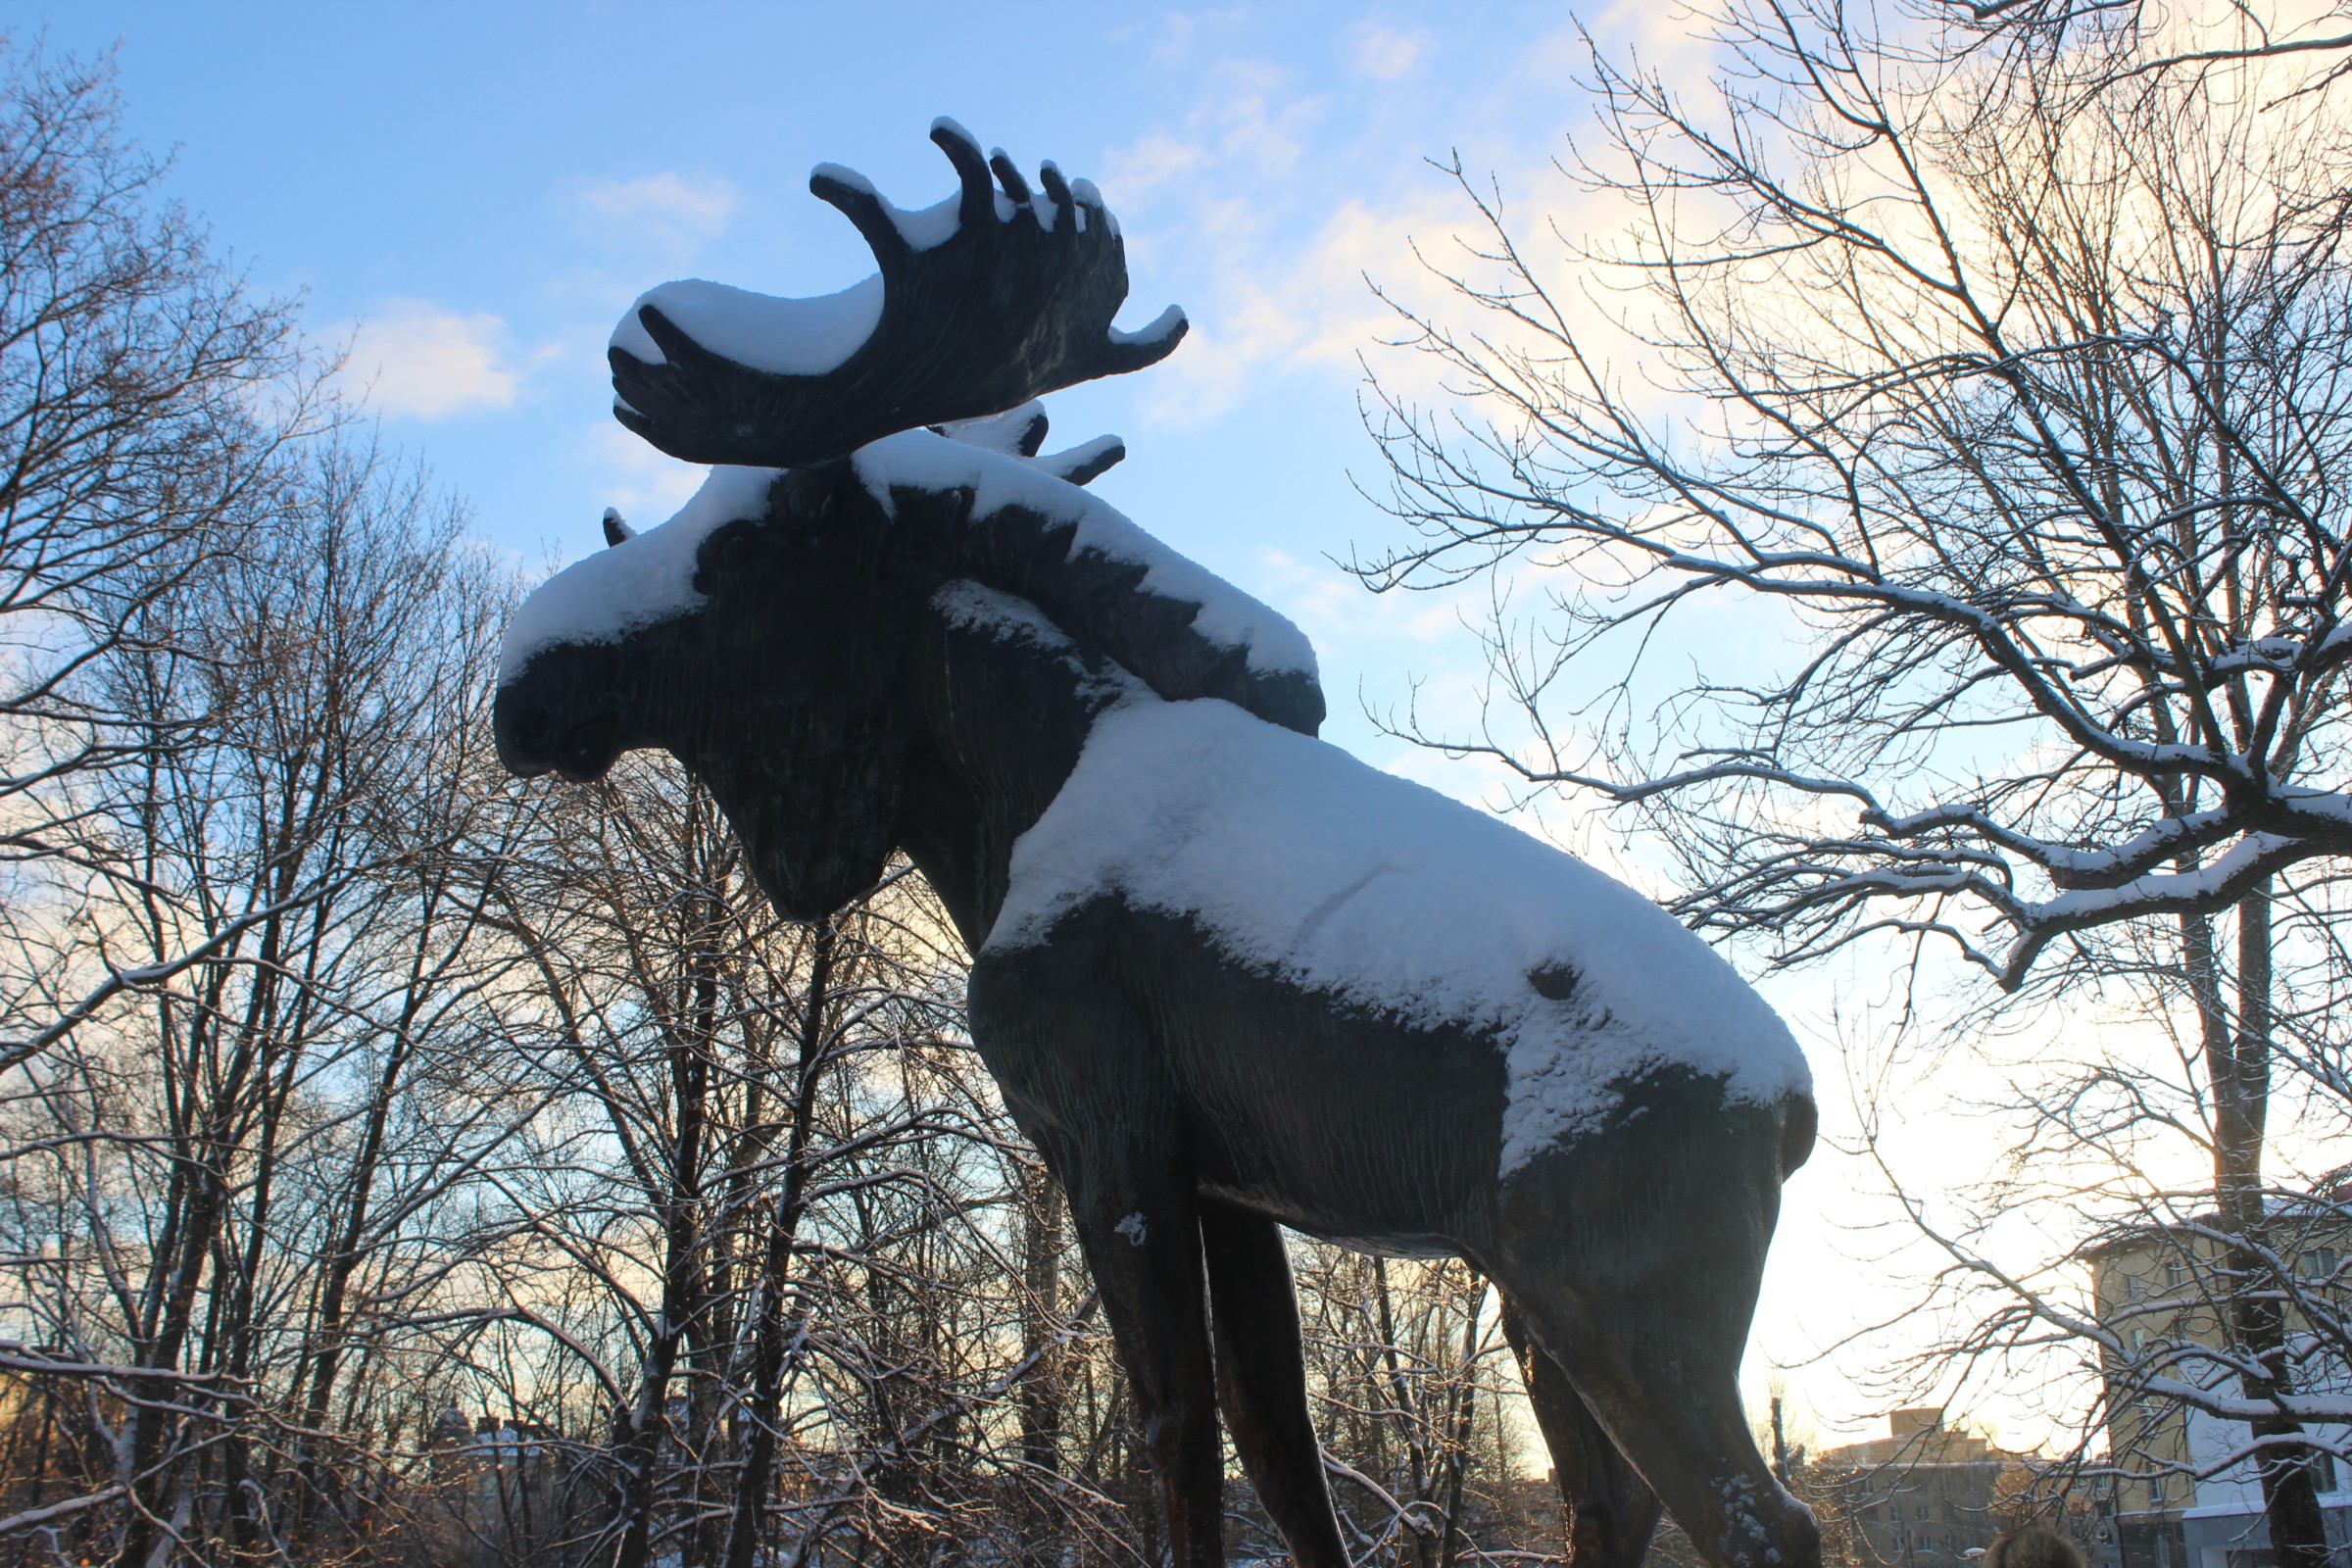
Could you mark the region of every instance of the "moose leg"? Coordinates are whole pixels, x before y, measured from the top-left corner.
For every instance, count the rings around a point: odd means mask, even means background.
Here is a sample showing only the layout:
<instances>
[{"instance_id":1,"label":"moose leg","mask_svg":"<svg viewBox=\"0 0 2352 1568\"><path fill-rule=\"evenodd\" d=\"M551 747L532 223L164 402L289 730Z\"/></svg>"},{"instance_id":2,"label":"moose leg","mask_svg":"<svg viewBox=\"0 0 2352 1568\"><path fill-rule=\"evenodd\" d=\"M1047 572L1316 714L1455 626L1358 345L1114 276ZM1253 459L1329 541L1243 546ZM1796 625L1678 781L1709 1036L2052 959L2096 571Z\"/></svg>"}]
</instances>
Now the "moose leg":
<instances>
[{"instance_id":1,"label":"moose leg","mask_svg":"<svg viewBox=\"0 0 2352 1568\"><path fill-rule=\"evenodd\" d=\"M1218 1393L1229 1435L1261 1502L1288 1545L1298 1568L1348 1568L1349 1560L1340 1534L1309 1414L1295 1286L1277 1222L1238 1207L1204 1199L1200 1207L1212 1311Z\"/></svg>"},{"instance_id":2,"label":"moose leg","mask_svg":"<svg viewBox=\"0 0 2352 1568\"><path fill-rule=\"evenodd\" d=\"M1223 1559L1222 1474L1208 1327L1203 1299L1198 1211L1188 1187L1165 1173L1136 1171L1133 1160L1098 1151L1065 1166L1071 1215L1130 1381L1142 1434L1168 1524L1169 1562L1176 1568L1218 1568Z\"/></svg>"},{"instance_id":3,"label":"moose leg","mask_svg":"<svg viewBox=\"0 0 2352 1568\"><path fill-rule=\"evenodd\" d=\"M1522 1297L1534 1337L1560 1362L1590 1410L1709 1561L1723 1568L1814 1568L1821 1562L1818 1531L1809 1512L1781 1488L1753 1444L1735 1385L1740 1344L1708 1344L1703 1337L1681 1332L1673 1307L1645 1292L1602 1309L1598 1323L1583 1319L1594 1303L1554 1292L1540 1306Z\"/></svg>"},{"instance_id":4,"label":"moose leg","mask_svg":"<svg viewBox=\"0 0 2352 1568\"><path fill-rule=\"evenodd\" d=\"M973 1036L1022 1129L1035 1141L1066 1192L1072 1225L1085 1254L1129 1379L1143 1440L1164 1507L1172 1568L1218 1568L1222 1557L1222 1474L1199 1212L1177 1097L1149 1028L1104 982L1104 912L1067 920L1051 946L984 956L974 964L969 993Z\"/></svg>"},{"instance_id":5,"label":"moose leg","mask_svg":"<svg viewBox=\"0 0 2352 1568\"><path fill-rule=\"evenodd\" d=\"M1508 1180L1498 1198L1494 1251L1478 1259L1522 1313L1529 1336L1558 1363L1584 1406L1715 1568L1820 1568L1820 1535L1809 1512L1781 1487L1755 1446L1739 1397L1737 1378L1778 1212L1788 1108L1727 1102L1718 1083L1665 1072L1625 1086L1626 1111L1604 1127L1545 1154Z\"/></svg>"},{"instance_id":6,"label":"moose leg","mask_svg":"<svg viewBox=\"0 0 2352 1568\"><path fill-rule=\"evenodd\" d=\"M1505 1301L1501 1325L1522 1373L1529 1399L1554 1460L1558 1484L1570 1515L1568 1539L1570 1568L1641 1568L1662 1512L1658 1497L1622 1455L1549 1353L1534 1342L1516 1306Z\"/></svg>"}]
</instances>

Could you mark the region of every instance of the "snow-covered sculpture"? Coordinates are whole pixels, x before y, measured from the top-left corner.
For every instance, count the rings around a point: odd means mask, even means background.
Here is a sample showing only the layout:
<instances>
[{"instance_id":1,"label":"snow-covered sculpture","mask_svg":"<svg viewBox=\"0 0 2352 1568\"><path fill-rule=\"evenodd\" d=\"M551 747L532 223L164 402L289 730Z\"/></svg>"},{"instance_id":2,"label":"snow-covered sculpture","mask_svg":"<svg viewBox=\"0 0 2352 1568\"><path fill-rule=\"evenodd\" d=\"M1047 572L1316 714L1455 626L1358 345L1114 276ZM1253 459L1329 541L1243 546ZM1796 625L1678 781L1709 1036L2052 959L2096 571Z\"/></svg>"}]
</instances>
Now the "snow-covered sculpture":
<instances>
[{"instance_id":1,"label":"snow-covered sculpture","mask_svg":"<svg viewBox=\"0 0 2352 1568\"><path fill-rule=\"evenodd\" d=\"M713 792L780 911L823 916L872 887L896 848L926 875L971 950L970 1026L1012 1112L1058 1177L1132 1380L1181 1568L1221 1560L1218 1405L1266 1509L1305 1568L1347 1568L1308 1414L1282 1224L1394 1255L1462 1255L1495 1281L1529 1337L1530 1389L1572 1504L1577 1568L1634 1568L1664 1505L1716 1563L1806 1568L1820 1557L1811 1516L1777 1486L1749 1437L1735 1383L1783 1178L1808 1153L1815 1124L1805 1064L1783 1023L1711 950L1631 890L1519 831L1312 739L1323 710L1311 647L1286 619L1170 551L1078 487L1123 455L1111 439L1043 458L1039 394L1163 358L1186 326L1176 310L1134 335L1110 326L1127 287L1119 231L1092 188L1045 168L1039 192L948 121L932 129L961 184L939 208L904 213L848 171L820 167L810 185L858 223L882 272L823 301L772 300L698 280L649 292L613 335L617 417L667 453L721 466L676 517L639 535L609 514L609 549L559 573L519 609L506 634L495 715L501 756L515 772L594 779L626 748L666 747Z\"/></svg>"}]
</instances>

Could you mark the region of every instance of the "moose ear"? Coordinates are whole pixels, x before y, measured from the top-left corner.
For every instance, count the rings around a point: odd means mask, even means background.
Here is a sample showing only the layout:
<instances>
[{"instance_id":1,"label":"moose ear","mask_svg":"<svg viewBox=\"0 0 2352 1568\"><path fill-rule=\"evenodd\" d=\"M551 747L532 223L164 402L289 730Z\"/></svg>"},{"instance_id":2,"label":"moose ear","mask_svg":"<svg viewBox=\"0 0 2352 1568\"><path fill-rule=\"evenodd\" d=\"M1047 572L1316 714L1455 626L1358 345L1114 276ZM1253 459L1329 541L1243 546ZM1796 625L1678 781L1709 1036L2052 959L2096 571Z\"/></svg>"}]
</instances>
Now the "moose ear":
<instances>
[{"instance_id":1,"label":"moose ear","mask_svg":"<svg viewBox=\"0 0 2352 1568\"><path fill-rule=\"evenodd\" d=\"M1062 452L1034 458L1032 462L1035 466L1068 483L1083 486L1121 462L1127 454L1122 440L1117 435L1104 435Z\"/></svg>"},{"instance_id":2,"label":"moose ear","mask_svg":"<svg viewBox=\"0 0 2352 1568\"><path fill-rule=\"evenodd\" d=\"M636 536L637 531L627 523L617 509L609 507L603 512L602 528L608 547L616 546Z\"/></svg>"}]
</instances>

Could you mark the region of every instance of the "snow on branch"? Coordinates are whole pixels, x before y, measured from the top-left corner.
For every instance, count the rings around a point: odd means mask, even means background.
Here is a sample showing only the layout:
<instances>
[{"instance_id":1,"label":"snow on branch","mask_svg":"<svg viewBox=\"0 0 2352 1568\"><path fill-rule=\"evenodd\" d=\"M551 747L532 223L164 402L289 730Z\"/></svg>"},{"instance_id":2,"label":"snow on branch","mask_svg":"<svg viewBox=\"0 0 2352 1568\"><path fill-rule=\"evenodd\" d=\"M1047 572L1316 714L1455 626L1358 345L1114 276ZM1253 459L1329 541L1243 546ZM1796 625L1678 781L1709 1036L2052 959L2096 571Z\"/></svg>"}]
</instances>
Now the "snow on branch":
<instances>
[{"instance_id":1,"label":"snow on branch","mask_svg":"<svg viewBox=\"0 0 2352 1568\"><path fill-rule=\"evenodd\" d=\"M1435 357L1465 400L1439 414L1376 383L1366 413L1389 466L1386 507L1409 535L1350 567L1375 591L1494 580L1487 712L1469 733L1392 722L1394 734L1504 764L1528 792L1596 797L1665 836L1685 874L1676 911L1697 927L1755 938L1783 964L1817 957L1866 934L1950 938L2004 987L2021 986L2053 941L2121 923L2220 909L2294 866L2352 855L2352 750L2341 673L2352 646L2352 286L2333 234L2281 209L2207 210L2159 164L2116 156L2117 209L2257 224L2240 238L2264 263L2220 277L2148 255L2127 302L2078 298L2117 264L2112 244L2085 231L2086 252L2030 270L2008 239L2033 220L2028 187L1999 185L2002 148L1880 124L1871 145L1908 148L1872 203L1849 203L1766 166L1765 142L1724 138L1641 78L1605 78L1623 164L1583 170L1649 215L1625 251L1577 254L1585 274L1635 301L1608 326L1554 294L1546 266L1524 256L1495 197L1453 171L1482 233L1458 267L1433 269L1460 311L1397 308L1405 346ZM1698 189L1744 216L1731 228L1678 229L1675 195ZM1664 389L1635 392L1623 367L1635 362Z\"/></svg>"}]
</instances>

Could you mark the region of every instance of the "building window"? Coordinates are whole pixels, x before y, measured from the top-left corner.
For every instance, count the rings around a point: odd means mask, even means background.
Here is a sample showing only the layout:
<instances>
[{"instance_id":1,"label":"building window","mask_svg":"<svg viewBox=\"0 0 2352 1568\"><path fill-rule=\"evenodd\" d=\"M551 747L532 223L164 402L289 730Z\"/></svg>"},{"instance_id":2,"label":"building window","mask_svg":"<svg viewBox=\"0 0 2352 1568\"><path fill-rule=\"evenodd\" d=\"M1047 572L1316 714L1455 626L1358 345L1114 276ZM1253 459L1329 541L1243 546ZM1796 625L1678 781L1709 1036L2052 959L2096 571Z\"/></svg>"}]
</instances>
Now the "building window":
<instances>
[{"instance_id":1,"label":"building window","mask_svg":"<svg viewBox=\"0 0 2352 1568\"><path fill-rule=\"evenodd\" d=\"M1929 1506L1924 1503L1916 1505L1915 1518L1919 1521L1924 1522L1929 1520L1931 1516Z\"/></svg>"},{"instance_id":2,"label":"building window","mask_svg":"<svg viewBox=\"0 0 2352 1568\"><path fill-rule=\"evenodd\" d=\"M2182 1262L2171 1261L2165 1265L2165 1282L2168 1290L2177 1290L2187 1284L2187 1268Z\"/></svg>"},{"instance_id":3,"label":"building window","mask_svg":"<svg viewBox=\"0 0 2352 1568\"><path fill-rule=\"evenodd\" d=\"M2332 1278L2336 1267L2336 1255L2332 1248L2317 1248L2303 1253L2300 1263L2300 1274L2308 1281L2323 1282Z\"/></svg>"}]
</instances>

